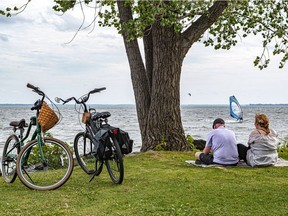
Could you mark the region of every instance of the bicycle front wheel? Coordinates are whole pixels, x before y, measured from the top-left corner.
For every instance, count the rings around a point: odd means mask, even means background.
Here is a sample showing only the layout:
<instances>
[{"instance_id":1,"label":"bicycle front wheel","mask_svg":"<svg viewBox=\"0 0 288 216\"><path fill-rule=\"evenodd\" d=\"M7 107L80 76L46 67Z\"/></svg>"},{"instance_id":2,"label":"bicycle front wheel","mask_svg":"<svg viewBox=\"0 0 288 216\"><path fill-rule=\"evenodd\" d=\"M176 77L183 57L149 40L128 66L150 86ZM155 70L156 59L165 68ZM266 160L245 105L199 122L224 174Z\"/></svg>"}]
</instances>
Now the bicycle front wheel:
<instances>
[{"instance_id":1,"label":"bicycle front wheel","mask_svg":"<svg viewBox=\"0 0 288 216\"><path fill-rule=\"evenodd\" d=\"M103 161L99 160L96 159L92 152L94 147L94 145L92 142L91 138L83 132L79 132L75 137L74 142L74 148L75 154L77 161L84 172L88 174L93 174L97 176L101 173L103 166Z\"/></svg>"},{"instance_id":2,"label":"bicycle front wheel","mask_svg":"<svg viewBox=\"0 0 288 216\"><path fill-rule=\"evenodd\" d=\"M67 181L71 175L73 170L73 157L71 152L67 145L61 141L53 138L45 138L43 143L40 148L36 139L27 144L20 152L17 161L17 173L19 178L24 185L31 189L40 190L51 190L56 189L63 185Z\"/></svg>"},{"instance_id":3,"label":"bicycle front wheel","mask_svg":"<svg viewBox=\"0 0 288 216\"><path fill-rule=\"evenodd\" d=\"M105 163L107 168L107 170L112 180L115 184L120 184L123 182L124 176L124 171L123 158L118 141L117 140L115 137L108 136L105 141L106 147L107 147L111 148L111 156L107 159L105 159Z\"/></svg>"},{"instance_id":4,"label":"bicycle front wheel","mask_svg":"<svg viewBox=\"0 0 288 216\"><path fill-rule=\"evenodd\" d=\"M16 135L12 135L10 136L9 136L5 143L3 150L2 159L2 174L4 178L4 180L8 183L13 183L15 180L17 176L16 167L16 163L18 155L20 151L20 146L18 137Z\"/></svg>"}]
</instances>

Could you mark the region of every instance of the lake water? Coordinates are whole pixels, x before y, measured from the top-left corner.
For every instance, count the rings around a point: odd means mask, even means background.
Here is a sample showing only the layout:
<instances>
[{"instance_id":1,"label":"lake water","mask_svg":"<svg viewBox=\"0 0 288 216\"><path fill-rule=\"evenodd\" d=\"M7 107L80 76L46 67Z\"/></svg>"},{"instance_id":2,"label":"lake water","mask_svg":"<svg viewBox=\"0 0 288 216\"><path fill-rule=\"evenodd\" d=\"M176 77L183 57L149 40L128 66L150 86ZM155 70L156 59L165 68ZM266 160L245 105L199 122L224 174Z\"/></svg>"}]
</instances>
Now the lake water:
<instances>
[{"instance_id":1,"label":"lake water","mask_svg":"<svg viewBox=\"0 0 288 216\"><path fill-rule=\"evenodd\" d=\"M186 134L190 134L195 139L206 139L207 133L211 130L214 119L218 117L224 118L226 122L226 127L233 130L235 132L238 142L247 143L249 134L254 127L254 117L256 113L261 112L266 113L270 119L270 127L276 130L281 138L288 135L288 123L287 119L288 113L288 106L282 105L259 106L253 105L242 106L244 113L244 121L241 123L237 122L229 116L229 107L225 106L197 105L198 106L188 105L184 105L181 107L182 111L182 122ZM118 127L128 132L130 136L134 141L133 151L135 152L140 151L141 144L141 140L137 117L135 105L102 105L98 106L90 105L90 107L96 108L99 112L104 111L108 111L112 114L109 118L109 123L114 126ZM50 131L54 137L66 142L72 144L75 135L83 130L79 116L74 106L58 106L63 117L60 123L50 130ZM13 133L11 125L9 126L10 121L19 120L23 118L28 122L30 116L36 114L30 110L31 105L0 105L0 157L2 157L2 148L8 136Z\"/></svg>"}]
</instances>

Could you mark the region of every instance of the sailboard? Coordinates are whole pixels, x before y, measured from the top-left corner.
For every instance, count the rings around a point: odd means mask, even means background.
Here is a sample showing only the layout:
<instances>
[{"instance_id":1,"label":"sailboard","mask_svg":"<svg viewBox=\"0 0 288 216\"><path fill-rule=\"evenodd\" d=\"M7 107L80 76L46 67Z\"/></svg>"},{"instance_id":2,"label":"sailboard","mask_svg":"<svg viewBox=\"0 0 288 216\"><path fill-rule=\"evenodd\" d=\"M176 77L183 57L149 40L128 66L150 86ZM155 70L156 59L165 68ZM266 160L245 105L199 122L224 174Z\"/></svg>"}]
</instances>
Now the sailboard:
<instances>
[{"instance_id":1,"label":"sailboard","mask_svg":"<svg viewBox=\"0 0 288 216\"><path fill-rule=\"evenodd\" d=\"M238 101L235 96L231 96L229 97L230 105L230 115L231 117L236 119L238 121L243 121L243 112L241 107Z\"/></svg>"}]
</instances>

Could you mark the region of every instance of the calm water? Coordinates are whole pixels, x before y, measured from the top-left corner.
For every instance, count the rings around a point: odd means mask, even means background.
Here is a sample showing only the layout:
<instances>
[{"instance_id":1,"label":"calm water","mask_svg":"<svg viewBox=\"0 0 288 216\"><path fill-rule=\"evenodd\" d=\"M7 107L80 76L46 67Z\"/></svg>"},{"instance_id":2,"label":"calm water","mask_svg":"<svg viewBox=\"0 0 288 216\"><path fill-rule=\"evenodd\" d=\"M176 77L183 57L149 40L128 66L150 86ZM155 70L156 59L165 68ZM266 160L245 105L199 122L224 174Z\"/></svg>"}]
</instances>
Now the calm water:
<instances>
[{"instance_id":1,"label":"calm water","mask_svg":"<svg viewBox=\"0 0 288 216\"><path fill-rule=\"evenodd\" d=\"M269 117L271 122L270 126L276 130L281 138L288 135L288 123L287 119L288 113L288 106L281 105L267 106L243 106L244 116L244 122L242 123L234 122L236 121L229 116L229 106L192 106L186 105L182 107L182 120L184 128L186 134L190 134L197 139L205 139L207 134L211 129L213 120L218 117L223 117L226 121L226 127L235 131L238 142L247 143L248 135L254 127L254 115L258 112L265 112ZM91 106L91 107L97 108L97 111L108 111L112 114L108 121L111 125L119 127L128 132L130 136L134 141L134 152L140 151L141 141L135 106L131 105L111 105ZM62 140L68 143L73 143L74 136L79 132L83 130L81 126L79 118L74 106L59 106L59 108L63 117L61 122L50 131L54 137ZM2 148L8 136L13 133L12 129L9 125L10 121L24 119L28 121L31 115L34 115L34 112L30 110L30 106L22 106L0 106L0 157L2 157Z\"/></svg>"}]
</instances>

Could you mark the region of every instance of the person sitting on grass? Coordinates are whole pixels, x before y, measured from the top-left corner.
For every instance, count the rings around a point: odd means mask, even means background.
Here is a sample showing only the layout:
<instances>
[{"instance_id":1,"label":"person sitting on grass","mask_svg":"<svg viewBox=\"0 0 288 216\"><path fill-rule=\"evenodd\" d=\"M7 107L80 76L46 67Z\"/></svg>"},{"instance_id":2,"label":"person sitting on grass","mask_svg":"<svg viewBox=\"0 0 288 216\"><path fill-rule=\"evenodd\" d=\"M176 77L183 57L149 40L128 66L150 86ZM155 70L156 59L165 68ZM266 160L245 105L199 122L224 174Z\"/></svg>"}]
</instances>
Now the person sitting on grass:
<instances>
[{"instance_id":1,"label":"person sitting on grass","mask_svg":"<svg viewBox=\"0 0 288 216\"><path fill-rule=\"evenodd\" d=\"M241 144L237 144L239 156L239 160L244 160L249 166L254 167L267 166L274 165L277 161L278 157L277 148L278 139L278 135L275 130L269 128L269 119L266 114L261 113L255 114L255 129L250 133L248 142L248 146Z\"/></svg>"},{"instance_id":2,"label":"person sitting on grass","mask_svg":"<svg viewBox=\"0 0 288 216\"><path fill-rule=\"evenodd\" d=\"M229 166L236 166L239 160L238 156L237 145L236 137L234 132L226 128L225 127L225 122L222 118L218 118L214 120L212 127L214 129L208 134L205 147L202 152L196 152L195 156L196 158L196 163L203 163L207 165L213 164L217 164Z\"/></svg>"}]
</instances>

